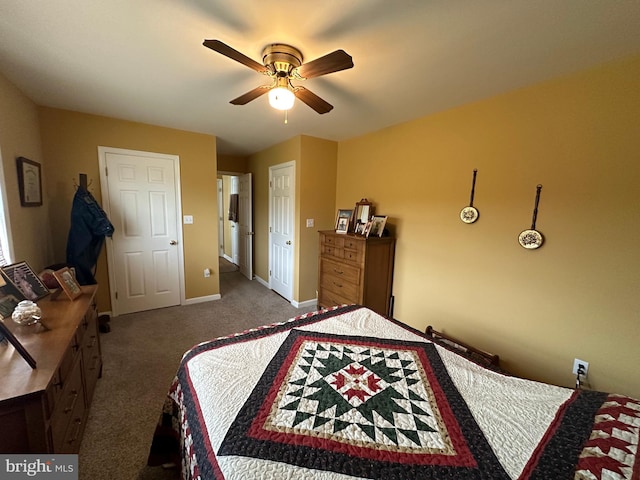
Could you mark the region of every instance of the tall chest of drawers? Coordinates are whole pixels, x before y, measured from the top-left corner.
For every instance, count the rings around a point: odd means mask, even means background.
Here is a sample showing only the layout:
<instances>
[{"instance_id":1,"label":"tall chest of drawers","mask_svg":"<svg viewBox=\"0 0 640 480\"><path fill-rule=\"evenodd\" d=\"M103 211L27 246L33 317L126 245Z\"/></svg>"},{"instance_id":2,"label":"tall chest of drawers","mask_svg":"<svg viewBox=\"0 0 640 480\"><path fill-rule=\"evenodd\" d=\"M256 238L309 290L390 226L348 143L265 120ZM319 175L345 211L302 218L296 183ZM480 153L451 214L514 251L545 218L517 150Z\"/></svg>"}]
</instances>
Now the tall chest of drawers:
<instances>
[{"instance_id":1,"label":"tall chest of drawers","mask_svg":"<svg viewBox=\"0 0 640 480\"><path fill-rule=\"evenodd\" d=\"M11 435L0 435L0 453L78 453L94 390L102 369L102 361L95 300L96 286L84 286L82 295L73 301L66 299L63 294L56 299L46 298L37 302L42 311L44 324L48 326L48 330L39 325L27 326L17 326L10 318L3 321L37 363L33 370L11 345L0 344L0 432L11 432Z\"/></svg>"},{"instance_id":2,"label":"tall chest of drawers","mask_svg":"<svg viewBox=\"0 0 640 480\"><path fill-rule=\"evenodd\" d=\"M392 316L391 305L395 246L395 237L365 237L352 234L339 234L334 231L319 231L318 305L324 308L344 304L361 304L384 316Z\"/></svg>"}]
</instances>

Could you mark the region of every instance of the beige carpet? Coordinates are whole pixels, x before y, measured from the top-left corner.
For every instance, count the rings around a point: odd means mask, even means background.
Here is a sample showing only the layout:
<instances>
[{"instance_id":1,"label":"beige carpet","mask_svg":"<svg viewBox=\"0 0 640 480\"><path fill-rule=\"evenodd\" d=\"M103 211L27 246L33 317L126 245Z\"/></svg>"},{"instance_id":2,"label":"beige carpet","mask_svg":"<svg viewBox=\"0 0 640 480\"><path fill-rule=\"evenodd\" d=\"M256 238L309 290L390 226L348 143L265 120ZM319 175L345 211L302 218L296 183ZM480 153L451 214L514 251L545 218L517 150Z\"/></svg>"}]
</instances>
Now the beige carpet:
<instances>
[{"instance_id":1,"label":"beige carpet","mask_svg":"<svg viewBox=\"0 0 640 480\"><path fill-rule=\"evenodd\" d=\"M239 269L238 265L235 264L222 257L219 257L219 271L221 274L224 273L228 273L238 271Z\"/></svg>"},{"instance_id":2,"label":"beige carpet","mask_svg":"<svg viewBox=\"0 0 640 480\"><path fill-rule=\"evenodd\" d=\"M175 469L150 468L145 465L156 423L160 417L163 401L184 352L196 344L209 339L266 324L282 321L313 309L296 309L281 297L256 281L249 281L238 272L231 272L220 276L221 300L180 307L174 307L120 316L111 319L111 332L100 335L104 363L103 374L97 385L79 456L79 480L171 480L179 478L179 471Z\"/></svg>"}]
</instances>

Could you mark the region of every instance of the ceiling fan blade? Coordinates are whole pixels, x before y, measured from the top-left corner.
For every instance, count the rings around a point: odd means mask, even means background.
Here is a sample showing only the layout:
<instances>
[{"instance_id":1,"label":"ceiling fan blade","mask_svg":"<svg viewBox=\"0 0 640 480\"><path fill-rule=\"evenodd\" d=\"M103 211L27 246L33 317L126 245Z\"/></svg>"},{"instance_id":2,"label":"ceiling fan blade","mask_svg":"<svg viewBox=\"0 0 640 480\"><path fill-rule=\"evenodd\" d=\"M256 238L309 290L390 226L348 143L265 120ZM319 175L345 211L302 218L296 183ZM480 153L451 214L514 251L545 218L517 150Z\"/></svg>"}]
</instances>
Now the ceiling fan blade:
<instances>
[{"instance_id":1,"label":"ceiling fan blade","mask_svg":"<svg viewBox=\"0 0 640 480\"><path fill-rule=\"evenodd\" d=\"M338 50L304 64L297 68L298 75L304 78L308 79L335 72L351 68L354 66L351 56L347 54L344 50Z\"/></svg>"},{"instance_id":2,"label":"ceiling fan blade","mask_svg":"<svg viewBox=\"0 0 640 480\"><path fill-rule=\"evenodd\" d=\"M318 113L322 114L330 112L334 107L330 104L309 90L303 87L298 86L293 89L295 96L300 100L306 104Z\"/></svg>"},{"instance_id":3,"label":"ceiling fan blade","mask_svg":"<svg viewBox=\"0 0 640 480\"><path fill-rule=\"evenodd\" d=\"M231 104L238 105L244 105L264 94L268 92L272 87L270 86L264 85L255 88L248 92L230 101Z\"/></svg>"},{"instance_id":4,"label":"ceiling fan blade","mask_svg":"<svg viewBox=\"0 0 640 480\"><path fill-rule=\"evenodd\" d=\"M265 66L248 57L222 42L218 40L211 40L205 39L203 45L246 66L261 73L264 73L268 70Z\"/></svg>"}]
</instances>

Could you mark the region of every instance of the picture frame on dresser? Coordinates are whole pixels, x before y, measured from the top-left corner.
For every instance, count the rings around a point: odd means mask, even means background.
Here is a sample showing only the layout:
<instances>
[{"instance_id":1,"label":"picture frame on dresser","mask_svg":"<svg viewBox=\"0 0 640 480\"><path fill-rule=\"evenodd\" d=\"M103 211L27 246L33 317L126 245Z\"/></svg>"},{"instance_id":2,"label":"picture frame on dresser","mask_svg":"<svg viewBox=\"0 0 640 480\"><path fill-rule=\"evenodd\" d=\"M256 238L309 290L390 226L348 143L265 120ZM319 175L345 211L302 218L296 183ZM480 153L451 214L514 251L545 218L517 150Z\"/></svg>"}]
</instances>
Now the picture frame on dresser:
<instances>
[{"instance_id":1,"label":"picture frame on dresser","mask_svg":"<svg viewBox=\"0 0 640 480\"><path fill-rule=\"evenodd\" d=\"M62 289L69 298L70 300L74 300L82 294L81 288L71 271L68 267L64 267L60 269L53 272L53 274Z\"/></svg>"},{"instance_id":2,"label":"picture frame on dresser","mask_svg":"<svg viewBox=\"0 0 640 480\"><path fill-rule=\"evenodd\" d=\"M384 232L385 225L388 217L379 215L374 215L371 221L371 225L369 230L366 236L378 237L382 237Z\"/></svg>"},{"instance_id":3,"label":"picture frame on dresser","mask_svg":"<svg viewBox=\"0 0 640 480\"><path fill-rule=\"evenodd\" d=\"M29 365L32 369L36 369L37 362L28 352L25 348L15 336L8 328L4 323L4 320L0 320L0 338L5 338L15 349L23 358ZM4 348L1 346L0 344L0 348Z\"/></svg>"},{"instance_id":4,"label":"picture frame on dresser","mask_svg":"<svg viewBox=\"0 0 640 480\"><path fill-rule=\"evenodd\" d=\"M348 233L352 215L354 210L348 209L339 209L337 213L335 228L336 233Z\"/></svg>"},{"instance_id":5,"label":"picture frame on dresser","mask_svg":"<svg viewBox=\"0 0 640 480\"><path fill-rule=\"evenodd\" d=\"M44 297L50 293L49 289L45 286L41 279L29 265L26 261L22 261L1 267L2 270L11 281L20 291L27 300L36 301Z\"/></svg>"},{"instance_id":6,"label":"picture frame on dresser","mask_svg":"<svg viewBox=\"0 0 640 480\"><path fill-rule=\"evenodd\" d=\"M25 300L25 298L21 291L14 285L4 271L0 268L0 317L6 318L10 318L15 308L21 300Z\"/></svg>"}]
</instances>

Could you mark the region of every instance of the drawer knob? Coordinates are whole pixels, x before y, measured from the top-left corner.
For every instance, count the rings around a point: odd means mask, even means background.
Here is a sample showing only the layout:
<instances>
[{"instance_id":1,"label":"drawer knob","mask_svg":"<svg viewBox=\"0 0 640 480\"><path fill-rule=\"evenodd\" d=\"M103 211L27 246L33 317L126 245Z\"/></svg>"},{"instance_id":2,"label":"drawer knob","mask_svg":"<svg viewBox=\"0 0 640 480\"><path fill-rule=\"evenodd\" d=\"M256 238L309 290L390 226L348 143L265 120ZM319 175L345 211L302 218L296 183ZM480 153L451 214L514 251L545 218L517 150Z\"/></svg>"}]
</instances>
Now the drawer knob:
<instances>
[{"instance_id":1,"label":"drawer knob","mask_svg":"<svg viewBox=\"0 0 640 480\"><path fill-rule=\"evenodd\" d=\"M339 271L341 270L334 269L334 272L340 275L344 274L344 271Z\"/></svg>"}]
</instances>

